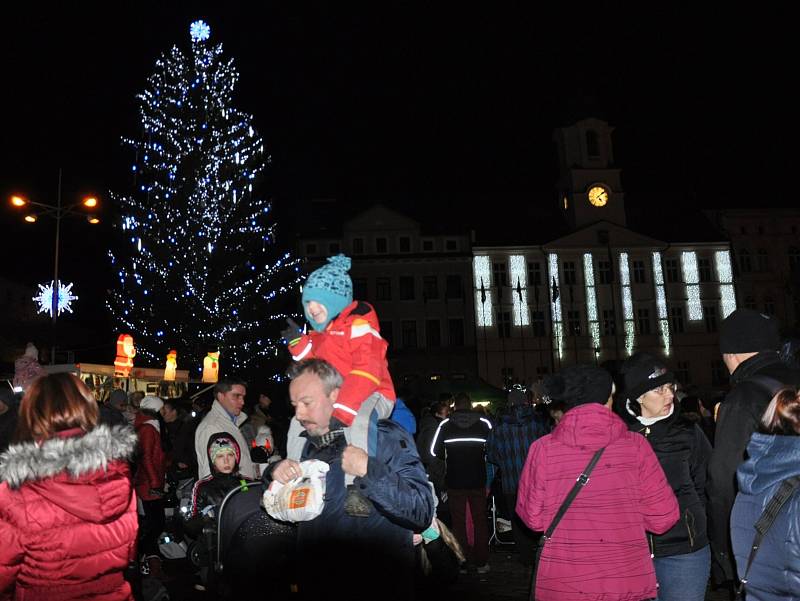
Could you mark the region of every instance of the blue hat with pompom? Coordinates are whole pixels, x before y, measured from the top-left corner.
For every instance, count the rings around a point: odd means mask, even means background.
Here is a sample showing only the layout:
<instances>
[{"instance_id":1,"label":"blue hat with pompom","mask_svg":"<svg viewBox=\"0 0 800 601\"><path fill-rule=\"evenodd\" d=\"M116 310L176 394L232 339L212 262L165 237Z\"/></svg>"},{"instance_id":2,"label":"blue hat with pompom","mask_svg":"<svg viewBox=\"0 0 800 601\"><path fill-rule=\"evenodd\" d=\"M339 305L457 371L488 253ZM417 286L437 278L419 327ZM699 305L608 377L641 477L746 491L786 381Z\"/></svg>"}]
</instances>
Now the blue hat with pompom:
<instances>
[{"instance_id":1,"label":"blue hat with pompom","mask_svg":"<svg viewBox=\"0 0 800 601\"><path fill-rule=\"evenodd\" d=\"M327 258L328 264L316 270L309 275L303 288L302 297L303 308L307 320L316 331L323 331L330 321L340 314L353 300L352 282L348 272L351 266L351 259L342 254ZM307 305L311 300L323 305L328 312L327 319L324 323L316 323L309 314Z\"/></svg>"}]
</instances>

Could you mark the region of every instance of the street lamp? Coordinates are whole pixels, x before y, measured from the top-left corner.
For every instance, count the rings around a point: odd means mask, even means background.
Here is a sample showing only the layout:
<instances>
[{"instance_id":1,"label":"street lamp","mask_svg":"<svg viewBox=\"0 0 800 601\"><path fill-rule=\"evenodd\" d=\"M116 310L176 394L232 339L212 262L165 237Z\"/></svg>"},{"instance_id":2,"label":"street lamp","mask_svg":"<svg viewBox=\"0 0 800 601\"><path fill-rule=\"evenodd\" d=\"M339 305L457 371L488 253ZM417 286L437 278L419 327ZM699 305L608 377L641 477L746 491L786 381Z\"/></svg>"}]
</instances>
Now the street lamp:
<instances>
[{"instance_id":1,"label":"street lamp","mask_svg":"<svg viewBox=\"0 0 800 601\"><path fill-rule=\"evenodd\" d=\"M25 215L24 220L29 223L35 223L39 216L52 216L56 222L54 273L53 279L51 309L53 332L53 343L51 351L51 363L55 364L55 333L58 311L58 296L60 287L58 278L60 233L60 222L63 217L74 215L85 215L89 224L98 224L101 220L96 216L91 214L87 216L76 209L80 206L88 208L96 208L98 204L97 198L93 196L86 197L79 201L67 206L62 206L61 197L61 190L62 170L59 169L57 204L53 205L32 201L20 195L14 195L9 199L12 206L19 208L29 206L39 208L39 212L32 212Z\"/></svg>"}]
</instances>

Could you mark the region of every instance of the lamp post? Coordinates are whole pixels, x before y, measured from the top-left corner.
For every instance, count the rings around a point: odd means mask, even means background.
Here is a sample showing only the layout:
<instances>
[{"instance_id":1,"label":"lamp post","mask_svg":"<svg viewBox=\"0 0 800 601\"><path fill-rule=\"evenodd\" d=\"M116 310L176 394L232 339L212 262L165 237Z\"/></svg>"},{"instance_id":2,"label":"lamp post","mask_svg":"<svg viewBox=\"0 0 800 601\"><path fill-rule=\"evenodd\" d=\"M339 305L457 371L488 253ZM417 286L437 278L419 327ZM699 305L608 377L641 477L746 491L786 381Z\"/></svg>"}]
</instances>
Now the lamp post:
<instances>
[{"instance_id":1,"label":"lamp post","mask_svg":"<svg viewBox=\"0 0 800 601\"><path fill-rule=\"evenodd\" d=\"M40 216L52 216L56 222L54 268L54 273L52 287L51 312L53 331L53 342L51 350L51 364L55 364L56 340L55 336L58 312L58 306L60 286L58 278L60 239L60 223L62 218L71 215L80 215L85 217L90 224L98 224L100 220L96 215L83 213L76 210L79 206L93 209L98 206L98 199L93 196L88 196L68 206L62 206L62 170L59 169L57 204L53 205L32 201L21 195L13 195L10 200L13 207L20 208L28 206L39 208L38 211L32 211L25 214L24 219L27 223L35 223Z\"/></svg>"}]
</instances>

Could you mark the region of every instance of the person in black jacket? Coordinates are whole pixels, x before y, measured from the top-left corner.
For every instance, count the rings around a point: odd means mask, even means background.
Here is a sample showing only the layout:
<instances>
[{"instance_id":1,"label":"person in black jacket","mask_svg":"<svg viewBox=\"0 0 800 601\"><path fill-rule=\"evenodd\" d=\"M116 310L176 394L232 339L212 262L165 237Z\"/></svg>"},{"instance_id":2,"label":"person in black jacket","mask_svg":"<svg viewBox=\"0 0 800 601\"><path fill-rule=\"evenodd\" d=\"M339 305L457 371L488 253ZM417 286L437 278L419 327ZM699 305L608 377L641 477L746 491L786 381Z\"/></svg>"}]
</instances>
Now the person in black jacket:
<instances>
[{"instance_id":1,"label":"person in black jacket","mask_svg":"<svg viewBox=\"0 0 800 601\"><path fill-rule=\"evenodd\" d=\"M682 415L675 394L675 377L660 360L646 353L636 353L624 362L621 369L624 379L624 389L618 411L631 431L639 432L648 439L675 494L679 504L681 517L671 529L660 535L648 534L657 578L659 601L704 601L710 570L710 552L706 529L705 489L707 465L711 452L711 445L698 425Z\"/></svg>"},{"instance_id":2,"label":"person in black jacket","mask_svg":"<svg viewBox=\"0 0 800 601\"><path fill-rule=\"evenodd\" d=\"M469 564L480 573L488 573L488 530L486 517L487 477L486 452L486 441L492 426L489 420L471 409L471 398L464 393L459 393L454 402L455 410L451 416L440 423L431 443L431 454L445 460L446 466L445 482L448 494L448 501L455 535L464 550ZM468 545L466 522L467 506L471 513L474 534L473 545Z\"/></svg>"},{"instance_id":3,"label":"person in black jacket","mask_svg":"<svg viewBox=\"0 0 800 601\"><path fill-rule=\"evenodd\" d=\"M783 385L800 385L800 370L791 368L782 362L778 353L780 346L779 326L776 319L749 309L737 309L722 322L720 330L720 349L724 362L730 373L731 389L719 406L716 417L715 445L709 464L707 485L709 532L712 554L712 576L717 584L738 580L730 543L730 514L737 491L736 470L746 457L746 447L752 434L756 429L770 400Z\"/></svg>"}]
</instances>

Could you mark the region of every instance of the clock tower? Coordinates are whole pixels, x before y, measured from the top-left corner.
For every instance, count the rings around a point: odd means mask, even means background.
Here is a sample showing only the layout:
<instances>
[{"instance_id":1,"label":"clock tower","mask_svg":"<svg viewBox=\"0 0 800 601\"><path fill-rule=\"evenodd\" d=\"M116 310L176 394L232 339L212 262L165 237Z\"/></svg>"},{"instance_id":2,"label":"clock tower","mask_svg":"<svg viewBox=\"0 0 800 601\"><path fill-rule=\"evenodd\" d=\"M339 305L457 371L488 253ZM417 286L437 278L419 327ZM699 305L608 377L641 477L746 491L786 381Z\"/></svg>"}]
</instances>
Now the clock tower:
<instances>
[{"instance_id":1,"label":"clock tower","mask_svg":"<svg viewBox=\"0 0 800 601\"><path fill-rule=\"evenodd\" d=\"M554 134L558 155L560 172L557 187L560 207L572 229L578 229L601 220L612 222L624 227L626 222L623 193L620 176L621 170L613 167L613 153L611 137L614 128L604 121L593 118L579 121L570 126L557 129Z\"/></svg>"}]
</instances>

